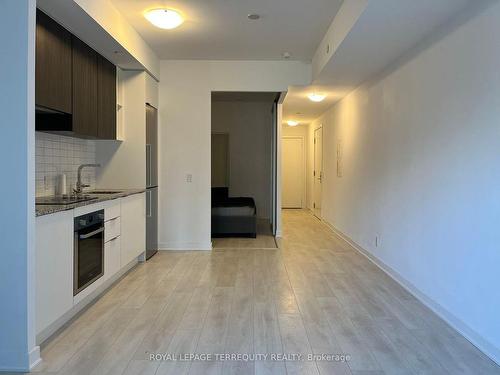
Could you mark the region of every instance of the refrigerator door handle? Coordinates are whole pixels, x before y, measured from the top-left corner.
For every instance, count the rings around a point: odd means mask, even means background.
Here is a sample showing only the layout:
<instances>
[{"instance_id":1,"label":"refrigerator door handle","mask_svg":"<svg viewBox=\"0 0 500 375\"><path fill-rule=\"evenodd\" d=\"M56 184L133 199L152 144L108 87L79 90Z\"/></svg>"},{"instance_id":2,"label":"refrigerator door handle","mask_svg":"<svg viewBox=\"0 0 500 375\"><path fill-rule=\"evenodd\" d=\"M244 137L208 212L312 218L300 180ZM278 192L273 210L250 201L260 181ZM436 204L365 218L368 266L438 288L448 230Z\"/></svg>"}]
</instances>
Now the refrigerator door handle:
<instances>
[{"instance_id":1,"label":"refrigerator door handle","mask_svg":"<svg viewBox=\"0 0 500 375\"><path fill-rule=\"evenodd\" d=\"M153 217L152 216L152 194L151 190L147 190L147 209L146 216L149 218Z\"/></svg>"},{"instance_id":2,"label":"refrigerator door handle","mask_svg":"<svg viewBox=\"0 0 500 375\"><path fill-rule=\"evenodd\" d=\"M147 186L151 186L152 170L152 158L151 160L152 154L152 149L151 144L146 144L146 153L147 173L147 180L146 182Z\"/></svg>"}]
</instances>

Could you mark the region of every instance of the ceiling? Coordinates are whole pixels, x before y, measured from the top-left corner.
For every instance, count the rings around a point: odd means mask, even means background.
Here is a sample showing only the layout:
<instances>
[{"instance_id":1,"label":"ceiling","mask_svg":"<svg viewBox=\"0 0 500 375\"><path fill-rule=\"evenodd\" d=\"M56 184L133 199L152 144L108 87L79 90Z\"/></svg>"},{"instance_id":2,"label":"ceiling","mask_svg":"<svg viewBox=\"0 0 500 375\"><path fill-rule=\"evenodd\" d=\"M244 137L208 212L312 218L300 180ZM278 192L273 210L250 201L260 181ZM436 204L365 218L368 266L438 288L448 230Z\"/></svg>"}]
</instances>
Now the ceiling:
<instances>
[{"instance_id":1,"label":"ceiling","mask_svg":"<svg viewBox=\"0 0 500 375\"><path fill-rule=\"evenodd\" d=\"M302 125L307 125L309 124L319 117L342 97L343 93L328 86L313 85L305 87L301 86L293 86L289 88L283 104L283 123L290 120L297 121ZM309 100L308 95L312 93L318 93L325 94L326 98L321 102L313 102Z\"/></svg>"},{"instance_id":2,"label":"ceiling","mask_svg":"<svg viewBox=\"0 0 500 375\"><path fill-rule=\"evenodd\" d=\"M111 0L116 7L154 50L161 59L202 59L225 60L282 60L282 53L287 52L291 53L291 59L297 60L310 61L316 49L338 11L343 0L269 0ZM165 7L177 10L184 16L185 22L179 28L172 30L162 30L151 25L143 16L144 10ZM261 20L251 21L246 16L251 13L261 14Z\"/></svg>"},{"instance_id":3,"label":"ceiling","mask_svg":"<svg viewBox=\"0 0 500 375\"><path fill-rule=\"evenodd\" d=\"M294 120L306 125L319 117L330 107L362 83L373 79L405 62L409 58L451 31L491 0L378 0L370 2L333 55L320 72L314 77L313 86L307 87L291 87L283 103L283 121ZM307 93L318 91L329 95L322 103L314 103L307 99ZM303 115L297 115L298 111Z\"/></svg>"}]
</instances>

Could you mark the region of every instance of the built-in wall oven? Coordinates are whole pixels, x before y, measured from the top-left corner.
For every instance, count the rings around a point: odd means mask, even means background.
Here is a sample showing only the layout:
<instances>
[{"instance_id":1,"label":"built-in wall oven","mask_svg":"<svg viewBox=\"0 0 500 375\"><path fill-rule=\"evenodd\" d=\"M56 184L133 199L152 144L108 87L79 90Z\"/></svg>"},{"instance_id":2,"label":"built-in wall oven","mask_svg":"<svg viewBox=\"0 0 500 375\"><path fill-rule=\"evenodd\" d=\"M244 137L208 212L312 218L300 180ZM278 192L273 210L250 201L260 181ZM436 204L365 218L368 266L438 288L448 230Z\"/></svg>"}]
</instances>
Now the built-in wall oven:
<instances>
[{"instance_id":1,"label":"built-in wall oven","mask_svg":"<svg viewBox=\"0 0 500 375\"><path fill-rule=\"evenodd\" d=\"M104 210L94 212L74 218L74 283L73 294L76 295L104 275Z\"/></svg>"}]
</instances>

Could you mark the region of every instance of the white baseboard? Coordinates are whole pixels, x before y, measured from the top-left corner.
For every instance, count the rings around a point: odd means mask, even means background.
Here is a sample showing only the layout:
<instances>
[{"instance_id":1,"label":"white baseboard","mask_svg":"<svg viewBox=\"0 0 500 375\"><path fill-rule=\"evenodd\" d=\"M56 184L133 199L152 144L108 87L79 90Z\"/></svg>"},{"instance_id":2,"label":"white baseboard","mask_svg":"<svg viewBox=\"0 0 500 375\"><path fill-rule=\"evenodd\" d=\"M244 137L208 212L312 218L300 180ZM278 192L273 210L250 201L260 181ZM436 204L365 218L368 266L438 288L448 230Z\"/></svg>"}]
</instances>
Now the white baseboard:
<instances>
[{"instance_id":1,"label":"white baseboard","mask_svg":"<svg viewBox=\"0 0 500 375\"><path fill-rule=\"evenodd\" d=\"M28 353L24 352L15 351L9 350L0 350L0 373L6 372L13 373L25 373L33 368L41 362L40 351L40 347L35 345ZM30 368L26 368L25 366L18 366L20 367L6 365L6 363L24 363L27 358L28 362L25 364Z\"/></svg>"},{"instance_id":2,"label":"white baseboard","mask_svg":"<svg viewBox=\"0 0 500 375\"><path fill-rule=\"evenodd\" d=\"M40 353L40 348L39 346L35 346L29 353L29 361L30 371L42 361Z\"/></svg>"},{"instance_id":3,"label":"white baseboard","mask_svg":"<svg viewBox=\"0 0 500 375\"><path fill-rule=\"evenodd\" d=\"M210 242L164 242L159 244L159 251L208 251L212 250L212 243Z\"/></svg>"},{"instance_id":4,"label":"white baseboard","mask_svg":"<svg viewBox=\"0 0 500 375\"><path fill-rule=\"evenodd\" d=\"M434 300L422 292L414 285L406 279L399 273L368 251L359 245L348 236L336 228L330 223L323 219L322 222L339 237L357 251L363 255L411 294L435 313L449 325L468 340L472 344L497 364L500 365L500 349L484 338L469 326L451 312Z\"/></svg>"}]
</instances>

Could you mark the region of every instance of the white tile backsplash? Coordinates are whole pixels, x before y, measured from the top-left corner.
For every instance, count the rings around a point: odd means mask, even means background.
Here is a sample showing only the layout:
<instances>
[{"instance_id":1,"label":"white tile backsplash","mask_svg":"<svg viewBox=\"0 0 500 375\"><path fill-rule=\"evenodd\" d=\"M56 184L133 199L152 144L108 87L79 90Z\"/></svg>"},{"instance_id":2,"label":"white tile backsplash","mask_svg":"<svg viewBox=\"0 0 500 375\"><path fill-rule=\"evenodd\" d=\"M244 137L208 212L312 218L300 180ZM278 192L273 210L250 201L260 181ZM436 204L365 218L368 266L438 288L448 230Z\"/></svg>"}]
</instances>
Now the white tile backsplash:
<instances>
[{"instance_id":1,"label":"white tile backsplash","mask_svg":"<svg viewBox=\"0 0 500 375\"><path fill-rule=\"evenodd\" d=\"M56 194L58 179L61 174L66 174L68 193L76 185L78 165L96 162L96 141L83 139L74 138L40 132L36 132L36 196L47 196ZM96 172L94 168L86 168L82 174L82 179L85 184L91 185L90 189L95 188Z\"/></svg>"}]
</instances>

